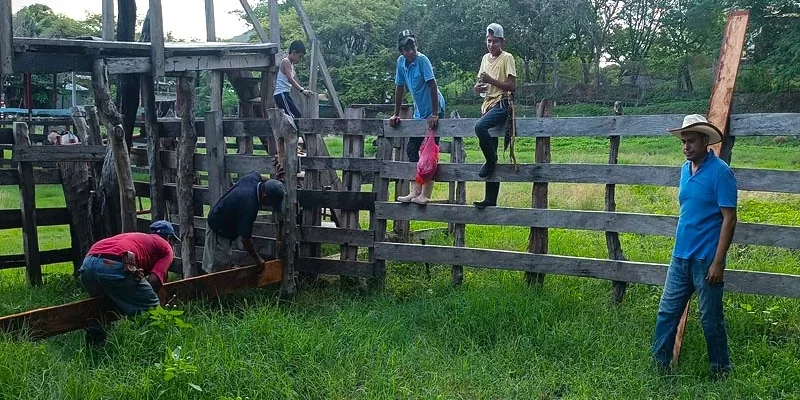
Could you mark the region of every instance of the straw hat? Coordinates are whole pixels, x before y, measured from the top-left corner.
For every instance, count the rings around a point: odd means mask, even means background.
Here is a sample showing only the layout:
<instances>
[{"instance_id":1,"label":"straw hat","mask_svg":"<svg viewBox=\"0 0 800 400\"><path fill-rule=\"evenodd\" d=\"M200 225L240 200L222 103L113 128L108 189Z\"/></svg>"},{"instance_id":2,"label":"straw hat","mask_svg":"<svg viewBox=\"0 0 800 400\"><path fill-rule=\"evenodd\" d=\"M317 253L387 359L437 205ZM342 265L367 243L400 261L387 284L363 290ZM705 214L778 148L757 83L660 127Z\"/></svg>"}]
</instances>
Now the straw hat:
<instances>
[{"instance_id":1,"label":"straw hat","mask_svg":"<svg viewBox=\"0 0 800 400\"><path fill-rule=\"evenodd\" d=\"M683 132L696 132L704 134L709 137L709 145L718 143L722 141L722 135L718 128L708 122L702 115L696 114L692 114L684 117L683 123L681 128L669 129L668 130L671 134L679 138Z\"/></svg>"}]
</instances>

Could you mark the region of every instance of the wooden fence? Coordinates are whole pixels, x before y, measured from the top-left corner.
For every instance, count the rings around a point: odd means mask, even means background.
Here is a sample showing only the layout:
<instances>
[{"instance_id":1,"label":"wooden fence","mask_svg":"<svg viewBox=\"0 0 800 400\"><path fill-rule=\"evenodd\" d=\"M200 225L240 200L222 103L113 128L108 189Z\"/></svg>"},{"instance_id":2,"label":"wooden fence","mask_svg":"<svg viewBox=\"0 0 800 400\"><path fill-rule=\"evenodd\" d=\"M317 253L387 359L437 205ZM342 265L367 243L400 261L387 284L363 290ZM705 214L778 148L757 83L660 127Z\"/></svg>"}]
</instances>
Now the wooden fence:
<instances>
[{"instance_id":1,"label":"wooden fence","mask_svg":"<svg viewBox=\"0 0 800 400\"><path fill-rule=\"evenodd\" d=\"M625 260L616 236L619 232L673 237L677 218L673 216L615 212L614 184L639 184L674 187L678 184L679 166L616 165L619 142L623 136L664 136L664 127L680 125L683 116L675 115L539 119L518 120L518 137L606 137L609 141L609 164L549 164L549 141L537 139L537 153L548 156L533 164L521 164L518 171L509 165L499 165L490 181L531 182L544 201L522 209L502 207L478 209L465 205L465 181L484 182L477 175L480 164L464 164L463 138L473 137L474 119L441 119L438 132L451 154L451 163L441 163L435 180L452 184L448 201L421 207L389 201L390 185L396 183L395 193L403 193L403 188L414 175L415 165L404 161L404 140L425 131L424 121L404 121L400 128L390 128L385 121L364 119L358 110L347 110L352 119L299 119L299 133L303 135L309 152L299 160L288 150L284 164L291 208L282 221L269 214L260 215L254 229L255 243L263 255L280 256L275 237L284 237L290 263L284 264L285 282L294 271L369 278L382 283L386 273L386 261L426 262L453 265L453 283L462 283L462 266L525 271L530 282L540 282L547 273L615 280L615 300L621 300L625 282L663 285L667 266ZM193 262L200 262L208 209L239 174L255 170L263 174L276 174L274 155L252 155L252 141L255 136L270 143L278 130L285 149L295 149L297 137L293 129L279 126L280 114L271 119L218 119L219 113L207 113L202 121L195 121L196 136L205 137L206 153L193 153L192 172L202 172L208 178L195 180L192 190L194 217L181 230L191 228L194 233ZM137 196L148 197L156 190L167 204L179 202L178 184L173 180L178 173L180 151L166 144L159 152L157 168L145 149L132 148L131 163L150 172L150 182L135 182ZM609 260L547 254L547 228L603 231L607 234ZM528 253L463 247L466 224L521 226L532 229ZM546 183L606 184L606 211L586 211L546 209ZM800 298L800 276L762 272L729 270L725 285L731 291ZM800 135L800 114L745 114L731 117L730 131L731 137L790 135ZM450 224L454 246L439 246L399 243L404 237L387 235L388 221L431 220ZM734 168L740 190L800 194L800 171L771 170ZM800 249L800 227L749 223L738 223L734 243ZM320 151L321 134L342 136L344 156L332 157ZM165 119L157 124L162 146L180 135L181 122ZM321 226L320 210L337 210L339 227ZM341 178L341 190L331 189L320 177L335 170ZM321 256L320 244L334 244L341 248L338 259ZM225 138L251 142L249 146L238 146L234 155ZM306 173L302 188L294 190L299 167ZM249 262L246 252L237 251L234 261ZM375 145L375 157L364 157L366 146ZM166 216L178 223L176 211ZM151 176L165 177L161 184ZM142 230L148 220L141 219Z\"/></svg>"}]
</instances>

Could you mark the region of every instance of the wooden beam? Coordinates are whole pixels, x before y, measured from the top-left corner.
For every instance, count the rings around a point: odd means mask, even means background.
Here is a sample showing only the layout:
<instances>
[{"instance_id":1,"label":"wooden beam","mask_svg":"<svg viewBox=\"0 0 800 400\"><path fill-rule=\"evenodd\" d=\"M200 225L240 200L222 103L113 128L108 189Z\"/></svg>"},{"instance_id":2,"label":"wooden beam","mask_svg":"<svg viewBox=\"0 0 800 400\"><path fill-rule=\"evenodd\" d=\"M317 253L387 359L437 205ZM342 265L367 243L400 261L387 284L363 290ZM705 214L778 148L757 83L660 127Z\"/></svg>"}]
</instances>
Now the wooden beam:
<instances>
[{"instance_id":1,"label":"wooden beam","mask_svg":"<svg viewBox=\"0 0 800 400\"><path fill-rule=\"evenodd\" d=\"M222 71L212 71L211 74L210 86L211 86L209 103L210 111L216 112L217 111L222 111L222 96L224 84L224 75ZM219 122L220 126L222 126L222 114L221 112ZM224 132L219 132L221 137Z\"/></svg>"},{"instance_id":2,"label":"wooden beam","mask_svg":"<svg viewBox=\"0 0 800 400\"><path fill-rule=\"evenodd\" d=\"M749 15L749 11L739 10L729 14L723 37L716 74L707 116L707 120L725 134L727 131L734 89L744 46ZM721 144L709 146L716 154L720 156Z\"/></svg>"},{"instance_id":3,"label":"wooden beam","mask_svg":"<svg viewBox=\"0 0 800 400\"><path fill-rule=\"evenodd\" d=\"M180 95L180 103L182 134L178 141L177 160L178 177L177 182L177 191L181 246L181 259L183 277L187 278L197 275L198 271L194 263L195 258L194 235L194 196L193 187L196 177L196 171L194 163L194 157L196 148L197 136L193 122L195 118L195 100L196 94L194 86L194 79L190 77L181 77L178 81L178 91Z\"/></svg>"},{"instance_id":4,"label":"wooden beam","mask_svg":"<svg viewBox=\"0 0 800 400\"><path fill-rule=\"evenodd\" d=\"M207 34L206 41L209 42L216 42L215 18L214 9L214 0L205 0L205 12L206 34Z\"/></svg>"},{"instance_id":5,"label":"wooden beam","mask_svg":"<svg viewBox=\"0 0 800 400\"><path fill-rule=\"evenodd\" d=\"M102 39L108 41L113 41L114 39L115 26L114 5L114 0L102 0Z\"/></svg>"},{"instance_id":6,"label":"wooden beam","mask_svg":"<svg viewBox=\"0 0 800 400\"><path fill-rule=\"evenodd\" d=\"M225 161L226 148L224 138L222 135L222 111L210 111L205 114L205 125L208 161L209 202L212 206L218 201L227 190L229 180L227 176Z\"/></svg>"},{"instance_id":7,"label":"wooden beam","mask_svg":"<svg viewBox=\"0 0 800 400\"><path fill-rule=\"evenodd\" d=\"M319 274L338 275L346 277L375 278L374 264L369 262L361 262L353 260L335 260L324 258L305 257L307 258L298 258L297 269L300 272Z\"/></svg>"},{"instance_id":8,"label":"wooden beam","mask_svg":"<svg viewBox=\"0 0 800 400\"><path fill-rule=\"evenodd\" d=\"M607 246L608 258L614 260L625 260L622 250L618 232L606 231L605 233ZM627 282L623 281L612 281L612 302L615 304L622 304L627 287ZM605 212L616 212L615 192L616 186L612 184L607 184L605 188ZM611 136L609 142L609 164L618 164L618 160L620 141L620 136Z\"/></svg>"},{"instance_id":9,"label":"wooden beam","mask_svg":"<svg viewBox=\"0 0 800 400\"><path fill-rule=\"evenodd\" d=\"M660 264L527 253L523 252L466 248L457 248L446 246L431 246L391 243L376 243L375 247L379 257L389 260L446 264L459 263L469 266L485 268L545 273L613 280L623 280L651 285L663 285L666 277L667 266ZM795 298L800 297L800 275L794 275L736 270L726 270L726 291Z\"/></svg>"},{"instance_id":10,"label":"wooden beam","mask_svg":"<svg viewBox=\"0 0 800 400\"><path fill-rule=\"evenodd\" d=\"M73 249L68 248L66 249L61 249L40 251L39 255L41 264L46 265L71 261L73 256ZM0 255L0 270L5 269L26 267L27 263L24 254L12 254L10 255Z\"/></svg>"},{"instance_id":11,"label":"wooden beam","mask_svg":"<svg viewBox=\"0 0 800 400\"><path fill-rule=\"evenodd\" d=\"M106 146L33 146L15 145L12 156L13 162L31 162L35 163L50 162L77 161L87 161L91 162L104 160L106 150Z\"/></svg>"},{"instance_id":12,"label":"wooden beam","mask_svg":"<svg viewBox=\"0 0 800 400\"><path fill-rule=\"evenodd\" d=\"M164 69L165 73L174 74L190 71L213 70L249 70L274 67L276 63L275 54L228 54L226 55L170 56L165 58L165 64ZM148 57L116 57L107 59L109 74L152 73L152 60ZM66 68L57 68L51 72L61 72Z\"/></svg>"},{"instance_id":13,"label":"wooden beam","mask_svg":"<svg viewBox=\"0 0 800 400\"><path fill-rule=\"evenodd\" d=\"M165 76L165 64L164 41L163 16L162 13L161 0L149 0L150 7L149 11L150 19L150 39L151 45L152 75L155 77L161 77Z\"/></svg>"},{"instance_id":14,"label":"wooden beam","mask_svg":"<svg viewBox=\"0 0 800 400\"><path fill-rule=\"evenodd\" d=\"M144 124L147 137L147 160L146 164L149 169L149 177L151 188L151 219L154 221L164 219L166 215L166 203L160 190L163 185L164 178L162 160L160 156L161 150L161 139L157 121L157 112L155 98L155 88L153 76L149 75L142 75L140 78L140 87L141 97L144 108Z\"/></svg>"},{"instance_id":15,"label":"wooden beam","mask_svg":"<svg viewBox=\"0 0 800 400\"><path fill-rule=\"evenodd\" d=\"M531 227L529 235L528 253L548 254L549 234L547 228L537 227ZM532 208L544 209L548 208L548 191L549 183L545 182L534 182L532 189ZM551 160L551 149L549 137L537 137L535 148L535 163L548 164ZM538 118L544 118L549 119L552 115L552 102L548 99L543 99L537 105L536 113ZM529 285L534 284L543 285L545 276L542 273L526 272L525 279Z\"/></svg>"},{"instance_id":16,"label":"wooden beam","mask_svg":"<svg viewBox=\"0 0 800 400\"><path fill-rule=\"evenodd\" d=\"M248 0L239 0L249 20L253 26L260 39L262 43L266 43L270 41L261 24L254 12L249 4Z\"/></svg>"},{"instance_id":17,"label":"wooden beam","mask_svg":"<svg viewBox=\"0 0 800 400\"><path fill-rule=\"evenodd\" d=\"M280 46L281 42L280 37L279 10L277 0L269 0L268 6L269 8L269 41L277 44Z\"/></svg>"},{"instance_id":18,"label":"wooden beam","mask_svg":"<svg viewBox=\"0 0 800 400\"><path fill-rule=\"evenodd\" d=\"M47 226L68 225L70 222L70 217L67 208L63 207L57 207L53 208L40 208L36 209L36 226ZM23 227L22 216L22 210L7 209L9 210L0 210L0 229L13 229Z\"/></svg>"},{"instance_id":19,"label":"wooden beam","mask_svg":"<svg viewBox=\"0 0 800 400\"><path fill-rule=\"evenodd\" d=\"M376 195L371 192L354 192L342 191L320 190L298 190L298 200L301 207L308 207L331 208L346 210L373 210L375 206L375 201Z\"/></svg>"},{"instance_id":20,"label":"wooden beam","mask_svg":"<svg viewBox=\"0 0 800 400\"><path fill-rule=\"evenodd\" d=\"M280 218L279 239L283 242L278 251L285 257L282 284L282 295L288 298L293 297L297 291L294 274L296 266L295 262L298 240L298 235L296 222L297 210L299 200L297 186L297 133L291 118L279 109L273 108L268 110L267 116L278 141L278 154L285 156L285 186L286 192L283 204L284 210L274 210Z\"/></svg>"},{"instance_id":21,"label":"wooden beam","mask_svg":"<svg viewBox=\"0 0 800 400\"><path fill-rule=\"evenodd\" d=\"M23 246L25 255L26 267L26 279L30 285L41 285L42 281L41 265L37 226L36 202L35 185L33 179L33 168L31 162L19 162L17 167L19 176L20 204L23 235ZM14 122L13 126L14 130L16 146L30 147L31 143L29 138L28 127L24 122Z\"/></svg>"},{"instance_id":22,"label":"wooden beam","mask_svg":"<svg viewBox=\"0 0 800 400\"><path fill-rule=\"evenodd\" d=\"M316 94L317 90L318 78L319 64L318 60L321 54L319 48L318 39L314 38L316 39L311 40L310 67L308 89Z\"/></svg>"},{"instance_id":23,"label":"wooden beam","mask_svg":"<svg viewBox=\"0 0 800 400\"><path fill-rule=\"evenodd\" d=\"M462 138L453 138L453 150L451 153L451 163L456 164L461 164L465 162L465 153ZM452 224L453 247L465 247L465 224ZM454 196L453 200L456 205L466 205L466 182L459 180L456 184ZM453 265L451 268L451 284L454 286L460 286L463 282L463 267L460 265Z\"/></svg>"},{"instance_id":24,"label":"wooden beam","mask_svg":"<svg viewBox=\"0 0 800 400\"><path fill-rule=\"evenodd\" d=\"M11 0L4 0L0 2L0 85L2 85L6 78L13 74L13 49L12 44L13 30Z\"/></svg>"},{"instance_id":25,"label":"wooden beam","mask_svg":"<svg viewBox=\"0 0 800 400\"><path fill-rule=\"evenodd\" d=\"M0 331L9 332L24 332L30 339L41 339L84 328L90 319L102 319L108 322L118 318L109 299L105 298L91 298L72 303L25 312L0 318ZM173 304L187 302L198 299L208 299L248 289L269 285L280 281L282 266L281 260L268 261L265 266L252 266L223 271L164 284L158 294L162 305L169 301Z\"/></svg>"},{"instance_id":26,"label":"wooden beam","mask_svg":"<svg viewBox=\"0 0 800 400\"><path fill-rule=\"evenodd\" d=\"M325 84L328 89L328 96L329 100L333 105L337 113L340 118L345 118L344 111L340 102L329 71L324 58L320 49L318 56L318 61L324 80ZM313 42L317 39L309 19L302 6L301 0L291 0L300 19L303 28L309 41Z\"/></svg>"}]
</instances>

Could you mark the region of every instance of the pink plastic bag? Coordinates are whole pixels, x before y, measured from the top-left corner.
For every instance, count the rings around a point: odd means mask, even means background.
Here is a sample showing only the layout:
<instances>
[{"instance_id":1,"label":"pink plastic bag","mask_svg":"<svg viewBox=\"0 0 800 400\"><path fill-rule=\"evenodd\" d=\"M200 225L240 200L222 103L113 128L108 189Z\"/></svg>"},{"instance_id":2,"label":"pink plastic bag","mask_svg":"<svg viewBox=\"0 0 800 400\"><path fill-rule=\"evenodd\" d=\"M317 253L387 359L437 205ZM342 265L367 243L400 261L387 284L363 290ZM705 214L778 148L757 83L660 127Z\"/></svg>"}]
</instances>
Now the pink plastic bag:
<instances>
[{"instance_id":1,"label":"pink plastic bag","mask_svg":"<svg viewBox=\"0 0 800 400\"><path fill-rule=\"evenodd\" d=\"M420 159L417 164L417 174L415 179L417 183L421 185L428 181L432 180L436 173L438 165L439 153L439 147L436 143L434 130L429 128L427 131L426 136L420 148Z\"/></svg>"}]
</instances>

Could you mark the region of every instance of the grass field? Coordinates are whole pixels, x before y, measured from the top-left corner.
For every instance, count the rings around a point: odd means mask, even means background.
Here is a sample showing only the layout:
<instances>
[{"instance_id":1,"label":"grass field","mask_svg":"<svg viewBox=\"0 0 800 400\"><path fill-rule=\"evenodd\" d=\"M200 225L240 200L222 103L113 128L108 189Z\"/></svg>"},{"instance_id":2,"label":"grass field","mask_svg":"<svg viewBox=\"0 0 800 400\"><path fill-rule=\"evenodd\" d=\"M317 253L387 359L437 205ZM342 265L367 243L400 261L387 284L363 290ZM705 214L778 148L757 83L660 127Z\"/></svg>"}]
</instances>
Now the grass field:
<instances>
[{"instance_id":1,"label":"grass field","mask_svg":"<svg viewBox=\"0 0 800 400\"><path fill-rule=\"evenodd\" d=\"M144 318L119 322L109 331L109 342L102 350L85 349L80 331L35 343L0 335L0 399L261 399L418 398L422 399L701 398L800 398L796 382L800 379L800 300L735 294L727 295L725 301L734 373L726 382L709 381L704 343L695 305L688 327L682 362L675 377L660 377L649 363L649 349L661 287L631 285L623 306L610 305L610 282L548 275L543 288L526 287L521 273L466 269L463 288L449 287L449 266L434 265L429 280L420 264L390 263L386 290L374 293L340 290L338 286L303 287L293 303L278 303L274 289L251 290L218 301L181 306L190 328L156 329ZM45 286L33 289L26 287L22 270L0 271L0 316L84 297L70 275L71 265L45 266ZM739 221L800 226L800 195L740 192ZM733 153L734 167L800 169L800 149L789 142L779 145L766 140L738 139ZM733 245L729 257L729 268L800 274L800 251ZM617 203L619 211L677 214L676 189L631 185L617 188ZM677 165L683 160L678 143L672 139L624 139L620 151L621 163ZM550 231L550 252L554 254L606 258L604 233L554 229ZM600 210L603 206L603 185L551 184L550 207L564 209ZM468 226L466 236L468 247L524 250L527 243L527 228ZM552 162L607 162L606 139L552 139ZM665 263L669 260L672 239L623 233L622 249L629 260ZM530 207L531 184L502 184L500 202L502 206ZM40 228L42 249L65 247L69 236L66 228ZM20 230L0 230L0 254L21 253ZM59 187L39 186L37 192L40 206L64 206ZM16 188L1 187L0 208L18 208ZM532 162L533 140L521 140L517 152L521 162ZM482 162L476 141L466 140L467 162ZM468 184L468 202L482 198L482 184ZM446 198L447 185L438 184L435 197ZM443 226L435 223L412 223L414 229ZM333 154L341 153L340 141L329 145ZM450 239L441 235L432 242L449 245Z\"/></svg>"}]
</instances>

